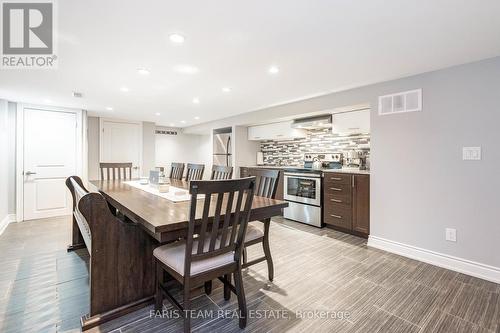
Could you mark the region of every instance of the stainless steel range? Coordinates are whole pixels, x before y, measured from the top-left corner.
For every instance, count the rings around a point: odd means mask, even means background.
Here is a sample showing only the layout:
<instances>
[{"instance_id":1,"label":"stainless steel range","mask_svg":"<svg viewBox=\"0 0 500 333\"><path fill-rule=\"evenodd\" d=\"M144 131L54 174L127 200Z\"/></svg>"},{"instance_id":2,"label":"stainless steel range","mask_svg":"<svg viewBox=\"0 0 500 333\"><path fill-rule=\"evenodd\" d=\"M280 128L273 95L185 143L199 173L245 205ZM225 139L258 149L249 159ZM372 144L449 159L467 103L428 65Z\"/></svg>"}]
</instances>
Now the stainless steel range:
<instances>
[{"instance_id":1,"label":"stainless steel range","mask_svg":"<svg viewBox=\"0 0 500 333\"><path fill-rule=\"evenodd\" d=\"M327 169L338 169L342 167L343 157L342 153L331 152L329 153L306 153L304 156L304 169L285 170L284 175L284 199L290 203L288 207L284 209L284 217L293 220L319 227L322 227L322 216L321 212L322 194L322 170Z\"/></svg>"},{"instance_id":2,"label":"stainless steel range","mask_svg":"<svg viewBox=\"0 0 500 333\"><path fill-rule=\"evenodd\" d=\"M293 220L319 227L321 227L322 222L321 215L321 172L309 170L292 171L284 171L284 199L290 203L288 207L284 209L284 217Z\"/></svg>"}]
</instances>

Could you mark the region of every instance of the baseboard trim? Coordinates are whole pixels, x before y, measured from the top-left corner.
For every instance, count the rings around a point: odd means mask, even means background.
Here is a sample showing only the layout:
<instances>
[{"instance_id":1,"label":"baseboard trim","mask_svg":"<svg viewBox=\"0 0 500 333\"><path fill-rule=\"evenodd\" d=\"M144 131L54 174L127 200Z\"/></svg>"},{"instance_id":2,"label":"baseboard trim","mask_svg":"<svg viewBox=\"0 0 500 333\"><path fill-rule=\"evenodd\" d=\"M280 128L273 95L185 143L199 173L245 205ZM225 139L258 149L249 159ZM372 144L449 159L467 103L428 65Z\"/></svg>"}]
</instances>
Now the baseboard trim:
<instances>
[{"instance_id":1,"label":"baseboard trim","mask_svg":"<svg viewBox=\"0 0 500 333\"><path fill-rule=\"evenodd\" d=\"M14 222L16 219L16 215L14 214L9 214L5 216L5 218L1 221L0 222L0 235L2 234L7 227L10 222Z\"/></svg>"},{"instance_id":2,"label":"baseboard trim","mask_svg":"<svg viewBox=\"0 0 500 333\"><path fill-rule=\"evenodd\" d=\"M500 268L460 258L432 251L409 245L370 235L368 241L367 245L371 247L379 249L406 257L417 260L437 266L451 270L469 275L496 283L500 283Z\"/></svg>"}]
</instances>

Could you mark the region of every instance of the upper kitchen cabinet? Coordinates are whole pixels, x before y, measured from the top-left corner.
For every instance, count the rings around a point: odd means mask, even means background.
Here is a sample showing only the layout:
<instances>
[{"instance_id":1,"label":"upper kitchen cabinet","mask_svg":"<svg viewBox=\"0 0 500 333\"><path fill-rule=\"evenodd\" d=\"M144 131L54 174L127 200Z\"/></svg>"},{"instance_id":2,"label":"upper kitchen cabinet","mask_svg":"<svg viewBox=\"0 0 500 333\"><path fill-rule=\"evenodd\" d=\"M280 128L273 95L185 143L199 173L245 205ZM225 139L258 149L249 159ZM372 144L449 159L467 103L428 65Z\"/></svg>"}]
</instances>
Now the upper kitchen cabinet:
<instances>
[{"instance_id":1,"label":"upper kitchen cabinet","mask_svg":"<svg viewBox=\"0 0 500 333\"><path fill-rule=\"evenodd\" d=\"M302 138L306 137L306 131L299 129L295 129L291 127L292 121L288 121L286 122L273 123L264 125L252 126L248 127L248 140L281 140L298 138Z\"/></svg>"},{"instance_id":2,"label":"upper kitchen cabinet","mask_svg":"<svg viewBox=\"0 0 500 333\"><path fill-rule=\"evenodd\" d=\"M370 109L354 111L349 112L333 114L333 120L332 133L337 134L349 134L370 133Z\"/></svg>"}]
</instances>

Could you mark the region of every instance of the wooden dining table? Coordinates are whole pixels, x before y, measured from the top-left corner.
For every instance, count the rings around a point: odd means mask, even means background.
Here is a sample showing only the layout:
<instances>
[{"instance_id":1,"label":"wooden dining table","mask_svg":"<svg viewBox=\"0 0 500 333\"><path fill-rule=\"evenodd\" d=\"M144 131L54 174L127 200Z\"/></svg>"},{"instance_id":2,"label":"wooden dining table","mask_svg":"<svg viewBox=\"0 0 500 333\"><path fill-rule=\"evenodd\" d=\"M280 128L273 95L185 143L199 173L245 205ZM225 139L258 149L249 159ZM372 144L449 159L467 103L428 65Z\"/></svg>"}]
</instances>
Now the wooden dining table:
<instances>
[{"instance_id":1,"label":"wooden dining table","mask_svg":"<svg viewBox=\"0 0 500 333\"><path fill-rule=\"evenodd\" d=\"M181 239L186 236L189 220L189 201L175 202L160 196L130 185L125 180L101 180L89 182L89 190L100 193L105 200L111 213L103 210L100 214L94 212L99 223L92 224L92 241L90 257L90 313L82 317L82 329L86 330L150 304L154 301L155 285L155 271L153 249L159 245ZM250 221L264 220L282 214L282 209L288 206L287 202L258 196L254 196L250 217ZM85 246L82 236L75 221L73 221L73 238L69 249L77 249ZM187 181L170 179L170 185L187 191L189 185ZM196 215L196 220L202 216L202 205L198 205L200 210ZM212 207L208 217L213 216L214 212Z\"/></svg>"}]
</instances>

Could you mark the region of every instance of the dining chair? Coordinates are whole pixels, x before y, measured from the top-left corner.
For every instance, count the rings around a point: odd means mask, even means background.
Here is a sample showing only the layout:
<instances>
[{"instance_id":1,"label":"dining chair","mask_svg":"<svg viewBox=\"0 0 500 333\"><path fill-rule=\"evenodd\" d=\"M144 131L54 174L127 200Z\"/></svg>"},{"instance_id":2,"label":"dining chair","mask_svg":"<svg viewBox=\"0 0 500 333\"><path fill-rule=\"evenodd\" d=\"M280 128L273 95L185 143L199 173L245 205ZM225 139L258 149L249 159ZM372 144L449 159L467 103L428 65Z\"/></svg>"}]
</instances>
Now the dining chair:
<instances>
[{"instance_id":1,"label":"dining chair","mask_svg":"<svg viewBox=\"0 0 500 333\"><path fill-rule=\"evenodd\" d=\"M269 232L271 219L264 219L257 223L263 223L264 227L264 231L253 224L258 222L248 224L247 230L244 243L244 247L242 253L242 268L246 268L252 265L259 263L263 261L267 261L268 271L268 279L273 282L274 274L274 267L269 244ZM249 172L249 176L253 176L256 178L255 195L274 199L277 191L279 174L279 170L257 169L253 169ZM249 262L246 248L259 243L262 243L264 255ZM206 281L204 285L205 293L210 296L212 289L212 281ZM230 295L229 291L225 291L225 298L229 299ZM228 280L232 279L229 275Z\"/></svg>"},{"instance_id":2,"label":"dining chair","mask_svg":"<svg viewBox=\"0 0 500 333\"><path fill-rule=\"evenodd\" d=\"M267 261L269 281L273 281L274 275L274 268L269 243L269 233L271 218L260 221L264 224L264 232L256 226L254 222L248 224L243 251L243 263L242 267L245 268L263 261ZM277 191L279 174L279 170L251 169L248 175L256 177L256 184L255 195L258 196L274 199ZM262 243L264 254L265 255L248 262L248 257L246 247L261 243Z\"/></svg>"},{"instance_id":3,"label":"dining chair","mask_svg":"<svg viewBox=\"0 0 500 333\"><path fill-rule=\"evenodd\" d=\"M217 180L232 179L233 167L229 166L214 165L212 168L211 178L209 179L213 180Z\"/></svg>"},{"instance_id":4,"label":"dining chair","mask_svg":"<svg viewBox=\"0 0 500 333\"><path fill-rule=\"evenodd\" d=\"M205 165L203 164L192 164L188 163L187 166L187 171L186 175L185 180L189 181L194 180L200 180L204 177L203 176Z\"/></svg>"},{"instance_id":5,"label":"dining chair","mask_svg":"<svg viewBox=\"0 0 500 333\"><path fill-rule=\"evenodd\" d=\"M157 289L155 297L155 309L159 312L163 307L163 300L165 296L173 306L183 314L184 320L184 332L190 332L191 307L190 290L201 285L205 282L217 278L224 284L224 295L227 300L226 291L235 293L238 299L239 313L239 328L245 328L248 314L242 278L241 258L245 233L247 227L254 195L255 176L233 180L205 181L191 181L189 185L190 201L188 230L186 239L157 247L153 252L157 268ZM171 295L164 282L165 272L183 285L183 306ZM203 200L203 206L199 208L197 213L198 199ZM233 273L235 282L232 286L229 277ZM214 211L214 217L209 217L210 211Z\"/></svg>"},{"instance_id":6,"label":"dining chair","mask_svg":"<svg viewBox=\"0 0 500 333\"><path fill-rule=\"evenodd\" d=\"M128 179L132 179L132 163L127 162L127 163L99 163L100 168L101 180L111 180L119 179L117 180ZM127 169L128 171L128 178L127 175Z\"/></svg>"},{"instance_id":7,"label":"dining chair","mask_svg":"<svg viewBox=\"0 0 500 333\"><path fill-rule=\"evenodd\" d=\"M185 167L184 163L178 163L175 162L171 163L171 169L169 178L174 179L181 180L183 176L184 171L184 167Z\"/></svg>"}]
</instances>

